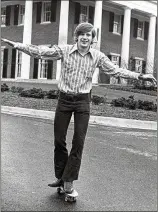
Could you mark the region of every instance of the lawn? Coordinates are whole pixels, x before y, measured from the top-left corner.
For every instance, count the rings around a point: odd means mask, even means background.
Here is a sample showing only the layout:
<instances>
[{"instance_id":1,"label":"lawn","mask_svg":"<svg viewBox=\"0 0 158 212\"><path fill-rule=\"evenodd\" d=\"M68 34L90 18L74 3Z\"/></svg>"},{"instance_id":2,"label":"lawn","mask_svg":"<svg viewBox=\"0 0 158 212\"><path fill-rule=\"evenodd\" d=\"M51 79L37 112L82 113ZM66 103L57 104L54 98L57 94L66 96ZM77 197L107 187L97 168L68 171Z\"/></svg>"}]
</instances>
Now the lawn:
<instances>
[{"instance_id":1,"label":"lawn","mask_svg":"<svg viewBox=\"0 0 158 212\"><path fill-rule=\"evenodd\" d=\"M110 117L124 118L131 119L144 120L157 121L156 112L151 111L139 110L131 110L124 108L111 106L110 101L111 103L111 100L116 98L123 97L128 98L128 96L133 95L136 100L140 99L141 100L145 100L152 101L156 102L156 96L147 95L139 93L135 93L127 91L116 90L105 87L98 86L94 86L92 91L92 95L106 96L107 100L105 104L99 105L97 105L91 104L91 115ZM55 99L39 99L20 97L17 93L13 93L9 91L10 92L5 92L1 93L1 105L6 106L17 107L30 108L40 110L56 111L55 110L57 104L57 100ZM49 89L44 89L47 90L51 90Z\"/></svg>"}]
</instances>

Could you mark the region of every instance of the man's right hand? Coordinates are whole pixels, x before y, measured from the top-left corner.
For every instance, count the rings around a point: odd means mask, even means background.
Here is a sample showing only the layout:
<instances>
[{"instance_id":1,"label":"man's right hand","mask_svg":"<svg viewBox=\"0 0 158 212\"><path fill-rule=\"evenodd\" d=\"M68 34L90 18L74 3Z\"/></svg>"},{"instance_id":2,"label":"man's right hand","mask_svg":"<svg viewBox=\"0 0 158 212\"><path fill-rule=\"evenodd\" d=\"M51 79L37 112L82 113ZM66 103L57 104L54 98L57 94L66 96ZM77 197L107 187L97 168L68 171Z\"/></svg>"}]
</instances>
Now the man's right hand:
<instances>
[{"instance_id":1,"label":"man's right hand","mask_svg":"<svg viewBox=\"0 0 158 212\"><path fill-rule=\"evenodd\" d=\"M9 44L9 45L14 47L16 43L7 39L3 38L1 38L2 41L8 44Z\"/></svg>"}]
</instances>

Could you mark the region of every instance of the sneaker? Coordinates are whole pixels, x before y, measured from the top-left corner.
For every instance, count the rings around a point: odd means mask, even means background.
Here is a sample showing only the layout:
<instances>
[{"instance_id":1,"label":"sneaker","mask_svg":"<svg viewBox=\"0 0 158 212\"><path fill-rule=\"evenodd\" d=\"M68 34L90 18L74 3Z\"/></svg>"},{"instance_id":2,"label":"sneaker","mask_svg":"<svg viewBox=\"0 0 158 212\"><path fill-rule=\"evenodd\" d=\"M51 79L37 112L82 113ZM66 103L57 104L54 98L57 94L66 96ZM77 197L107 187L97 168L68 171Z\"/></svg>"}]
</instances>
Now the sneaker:
<instances>
[{"instance_id":1,"label":"sneaker","mask_svg":"<svg viewBox=\"0 0 158 212\"><path fill-rule=\"evenodd\" d=\"M73 191L73 182L64 182L64 191L69 194L71 194Z\"/></svg>"},{"instance_id":2,"label":"sneaker","mask_svg":"<svg viewBox=\"0 0 158 212\"><path fill-rule=\"evenodd\" d=\"M58 187L63 186L63 182L62 179L57 179L57 180L52 183L53 184L48 184L49 187Z\"/></svg>"}]
</instances>

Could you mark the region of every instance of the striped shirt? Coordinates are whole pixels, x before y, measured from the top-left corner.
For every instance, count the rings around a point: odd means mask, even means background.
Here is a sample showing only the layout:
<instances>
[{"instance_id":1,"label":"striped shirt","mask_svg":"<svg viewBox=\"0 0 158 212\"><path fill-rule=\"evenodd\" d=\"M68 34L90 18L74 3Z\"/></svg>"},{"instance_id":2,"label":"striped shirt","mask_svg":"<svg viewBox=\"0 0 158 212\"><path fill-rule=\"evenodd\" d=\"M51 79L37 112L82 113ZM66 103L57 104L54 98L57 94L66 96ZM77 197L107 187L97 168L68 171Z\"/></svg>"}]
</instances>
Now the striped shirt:
<instances>
[{"instance_id":1,"label":"striped shirt","mask_svg":"<svg viewBox=\"0 0 158 212\"><path fill-rule=\"evenodd\" d=\"M92 88L92 77L94 72L97 67L103 72L114 77L120 77L125 78L138 79L139 73L128 71L130 70L120 68L112 63L108 57L103 53L95 49L91 48L89 50L84 56L79 52L77 47L77 43L73 45L67 45L61 46L53 45L51 48L46 46L38 46L19 43L15 43L15 48L24 52L29 55L39 59L52 60L61 60L61 72L59 80L58 85L59 90L68 93L89 93Z\"/></svg>"}]
</instances>

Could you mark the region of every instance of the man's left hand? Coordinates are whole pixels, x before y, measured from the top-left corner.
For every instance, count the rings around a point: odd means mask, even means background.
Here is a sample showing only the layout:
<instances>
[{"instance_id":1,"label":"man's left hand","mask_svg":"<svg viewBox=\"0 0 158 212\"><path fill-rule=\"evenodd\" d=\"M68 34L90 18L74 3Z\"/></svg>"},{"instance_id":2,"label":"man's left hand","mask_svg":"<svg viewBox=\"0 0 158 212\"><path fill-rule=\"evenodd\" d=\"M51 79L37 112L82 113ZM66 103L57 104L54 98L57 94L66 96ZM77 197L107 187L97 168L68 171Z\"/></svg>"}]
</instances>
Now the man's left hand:
<instances>
[{"instance_id":1,"label":"man's left hand","mask_svg":"<svg viewBox=\"0 0 158 212\"><path fill-rule=\"evenodd\" d=\"M154 84L152 85L156 85L157 83L157 81L152 74L143 74L139 76L139 79L144 81L148 81L152 83Z\"/></svg>"}]
</instances>

